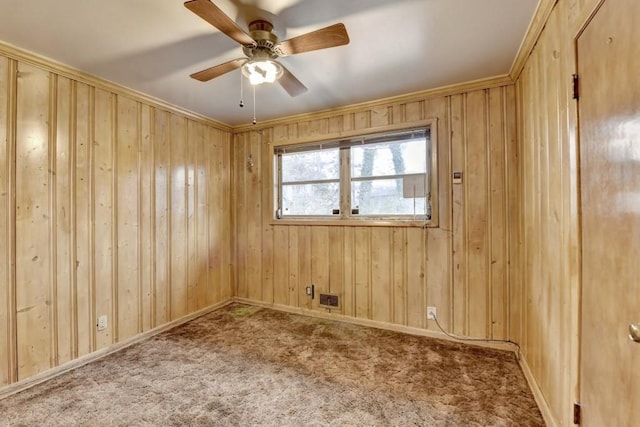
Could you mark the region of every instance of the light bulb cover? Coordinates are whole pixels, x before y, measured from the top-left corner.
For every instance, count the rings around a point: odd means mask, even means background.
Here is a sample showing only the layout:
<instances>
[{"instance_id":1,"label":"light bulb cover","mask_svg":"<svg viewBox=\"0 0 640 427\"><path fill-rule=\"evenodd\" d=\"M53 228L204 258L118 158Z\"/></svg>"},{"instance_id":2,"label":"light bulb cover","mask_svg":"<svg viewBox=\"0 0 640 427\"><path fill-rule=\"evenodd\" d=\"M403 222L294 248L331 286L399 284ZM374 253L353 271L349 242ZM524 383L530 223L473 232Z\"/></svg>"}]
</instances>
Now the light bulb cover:
<instances>
[{"instance_id":1,"label":"light bulb cover","mask_svg":"<svg viewBox=\"0 0 640 427\"><path fill-rule=\"evenodd\" d=\"M252 85L258 85L264 83L272 83L282 76L283 72L283 69L281 65L274 61L269 59L261 59L259 60L253 60L246 63L242 66L242 72L245 77L247 77Z\"/></svg>"}]
</instances>

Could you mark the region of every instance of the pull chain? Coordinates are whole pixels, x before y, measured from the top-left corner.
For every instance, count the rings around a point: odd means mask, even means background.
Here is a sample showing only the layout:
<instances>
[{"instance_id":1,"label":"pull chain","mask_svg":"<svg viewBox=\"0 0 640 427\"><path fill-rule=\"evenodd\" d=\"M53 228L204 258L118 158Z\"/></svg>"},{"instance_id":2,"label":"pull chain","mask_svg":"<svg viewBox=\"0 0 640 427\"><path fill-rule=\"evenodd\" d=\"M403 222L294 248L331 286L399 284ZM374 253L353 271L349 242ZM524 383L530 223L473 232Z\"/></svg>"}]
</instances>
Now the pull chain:
<instances>
[{"instance_id":1,"label":"pull chain","mask_svg":"<svg viewBox=\"0 0 640 427\"><path fill-rule=\"evenodd\" d=\"M253 89L253 119L252 123L255 125L257 123L256 114L256 87L254 84Z\"/></svg>"},{"instance_id":2,"label":"pull chain","mask_svg":"<svg viewBox=\"0 0 640 427\"><path fill-rule=\"evenodd\" d=\"M240 75L240 101L239 105L241 109L242 108L244 107L243 96L243 75L241 70Z\"/></svg>"}]
</instances>

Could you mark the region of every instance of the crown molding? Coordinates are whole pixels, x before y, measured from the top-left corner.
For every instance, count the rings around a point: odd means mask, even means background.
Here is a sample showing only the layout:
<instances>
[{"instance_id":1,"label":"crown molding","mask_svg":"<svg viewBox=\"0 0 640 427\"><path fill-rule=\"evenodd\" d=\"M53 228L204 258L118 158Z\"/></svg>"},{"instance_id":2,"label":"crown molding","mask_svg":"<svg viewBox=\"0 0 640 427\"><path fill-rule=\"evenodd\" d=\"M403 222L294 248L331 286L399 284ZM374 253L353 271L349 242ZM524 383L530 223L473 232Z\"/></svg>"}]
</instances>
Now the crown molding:
<instances>
[{"instance_id":1,"label":"crown molding","mask_svg":"<svg viewBox=\"0 0 640 427\"><path fill-rule=\"evenodd\" d=\"M81 71L75 68L38 54L34 53L28 51L5 42L0 41L0 54L9 58L36 66L61 76L107 90L118 95L126 96L160 109L169 111L226 132L231 132L233 127L205 116L167 102L160 99L96 76Z\"/></svg>"},{"instance_id":2,"label":"crown molding","mask_svg":"<svg viewBox=\"0 0 640 427\"><path fill-rule=\"evenodd\" d=\"M540 0L520 46L510 70L509 75L512 81L517 81L524 67L526 62L540 37L552 11L558 0Z\"/></svg>"},{"instance_id":3,"label":"crown molding","mask_svg":"<svg viewBox=\"0 0 640 427\"><path fill-rule=\"evenodd\" d=\"M338 115L350 113L392 104L399 104L439 97L448 96L479 90L494 88L513 84L515 82L506 74L488 78L480 79L462 83L449 85L431 89L370 101L308 113L299 114L276 119L262 121L255 125L249 124L237 125L232 128L233 133L238 133L259 130L285 124L326 118Z\"/></svg>"}]
</instances>

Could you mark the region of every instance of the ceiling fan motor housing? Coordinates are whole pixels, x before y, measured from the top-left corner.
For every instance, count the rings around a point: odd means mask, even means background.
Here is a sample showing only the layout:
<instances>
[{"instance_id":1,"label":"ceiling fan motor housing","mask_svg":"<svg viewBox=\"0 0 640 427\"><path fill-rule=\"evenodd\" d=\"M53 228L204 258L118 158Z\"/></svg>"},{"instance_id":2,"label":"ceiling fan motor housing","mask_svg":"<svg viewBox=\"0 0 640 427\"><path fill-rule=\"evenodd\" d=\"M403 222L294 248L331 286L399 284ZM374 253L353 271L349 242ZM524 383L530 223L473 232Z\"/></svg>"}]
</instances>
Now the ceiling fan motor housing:
<instances>
[{"instance_id":1,"label":"ceiling fan motor housing","mask_svg":"<svg viewBox=\"0 0 640 427\"><path fill-rule=\"evenodd\" d=\"M250 35L255 41L255 45L244 46L243 49L245 55L251 59L275 59L280 56L276 49L278 38L275 33L272 33L273 25L267 21L261 20L253 21L249 24Z\"/></svg>"}]
</instances>

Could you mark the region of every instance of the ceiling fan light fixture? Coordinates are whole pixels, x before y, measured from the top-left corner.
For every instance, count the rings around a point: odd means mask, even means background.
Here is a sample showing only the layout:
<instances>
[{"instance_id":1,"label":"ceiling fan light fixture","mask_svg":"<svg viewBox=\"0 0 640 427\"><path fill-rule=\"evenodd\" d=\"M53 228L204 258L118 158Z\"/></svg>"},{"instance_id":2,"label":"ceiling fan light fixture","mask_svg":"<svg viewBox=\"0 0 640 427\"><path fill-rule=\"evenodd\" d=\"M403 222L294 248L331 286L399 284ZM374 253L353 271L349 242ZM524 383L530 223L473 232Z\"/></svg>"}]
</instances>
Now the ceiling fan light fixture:
<instances>
[{"instance_id":1,"label":"ceiling fan light fixture","mask_svg":"<svg viewBox=\"0 0 640 427\"><path fill-rule=\"evenodd\" d=\"M242 72L245 77L247 77L252 85L258 85L264 83L273 83L283 75L283 69L281 65L275 61L268 59L260 59L258 60L253 60L246 63L242 66Z\"/></svg>"}]
</instances>

